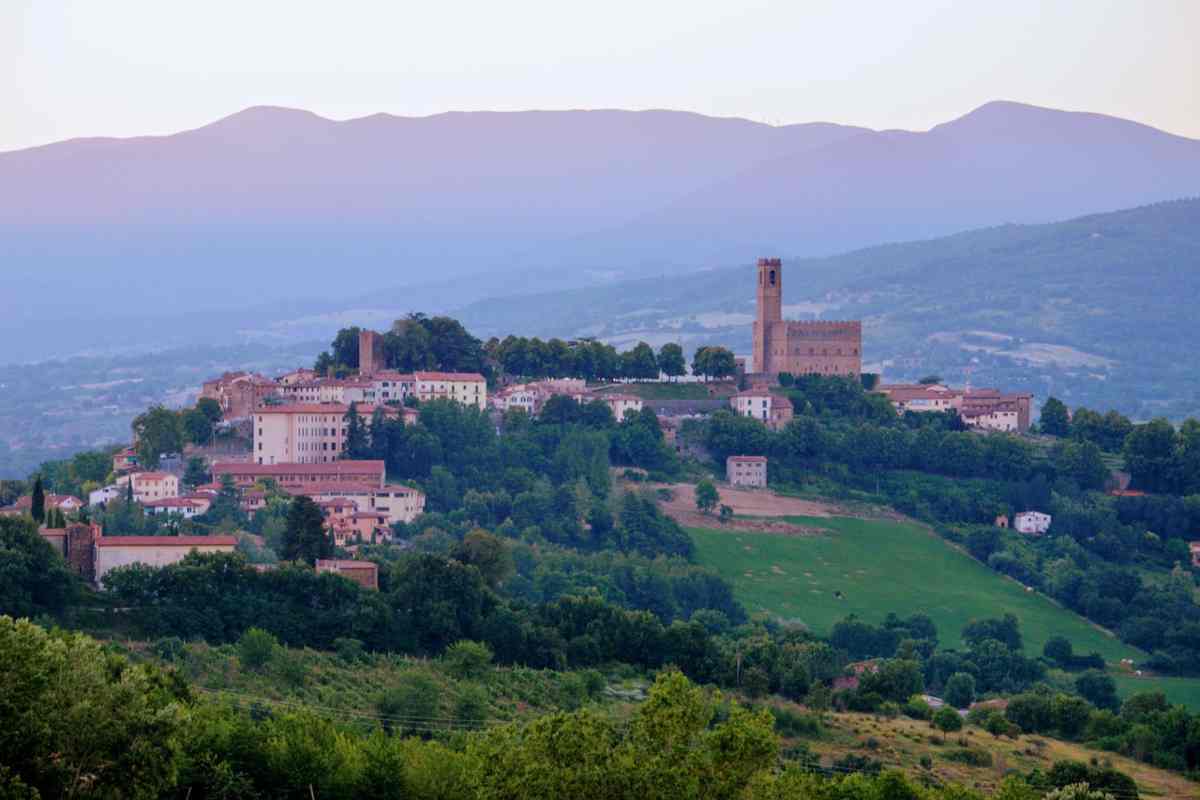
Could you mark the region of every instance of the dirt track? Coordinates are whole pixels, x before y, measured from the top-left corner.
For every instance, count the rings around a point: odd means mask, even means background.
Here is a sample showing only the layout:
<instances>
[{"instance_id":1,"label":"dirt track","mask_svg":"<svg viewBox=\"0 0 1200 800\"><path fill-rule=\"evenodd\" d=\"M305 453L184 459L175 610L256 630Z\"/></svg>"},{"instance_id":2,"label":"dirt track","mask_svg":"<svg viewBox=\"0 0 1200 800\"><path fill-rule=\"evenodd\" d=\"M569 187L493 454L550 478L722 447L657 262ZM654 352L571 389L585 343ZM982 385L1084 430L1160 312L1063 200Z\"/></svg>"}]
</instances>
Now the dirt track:
<instances>
[{"instance_id":1,"label":"dirt track","mask_svg":"<svg viewBox=\"0 0 1200 800\"><path fill-rule=\"evenodd\" d=\"M833 504L777 495L769 490L753 490L733 488L727 485L718 485L719 504L731 506L737 518L721 524L715 514L705 515L696 510L694 484L654 484L652 489L666 488L674 494L672 499L661 503L662 510L682 525L695 527L724 528L778 533L809 534L817 532L821 528L792 524L778 518L790 516L827 517L835 515L845 516L846 512Z\"/></svg>"}]
</instances>

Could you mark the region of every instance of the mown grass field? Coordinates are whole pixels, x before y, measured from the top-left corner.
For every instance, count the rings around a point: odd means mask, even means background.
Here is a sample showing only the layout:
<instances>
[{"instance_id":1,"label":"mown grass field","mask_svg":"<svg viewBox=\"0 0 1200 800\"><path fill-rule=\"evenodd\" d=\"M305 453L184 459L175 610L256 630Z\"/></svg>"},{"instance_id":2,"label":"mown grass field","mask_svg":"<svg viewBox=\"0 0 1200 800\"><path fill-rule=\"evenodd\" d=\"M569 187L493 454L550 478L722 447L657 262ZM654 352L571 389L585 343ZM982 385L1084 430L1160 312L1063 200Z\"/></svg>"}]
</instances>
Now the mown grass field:
<instances>
[{"instance_id":1,"label":"mown grass field","mask_svg":"<svg viewBox=\"0 0 1200 800\"><path fill-rule=\"evenodd\" d=\"M880 623L891 610L902 616L919 612L928 614L937 626L943 647L961 647L960 631L970 619L1013 613L1019 618L1027 654L1039 655L1045 642L1055 634L1070 638L1077 652L1098 652L1109 662L1145 656L1038 593L1027 592L1019 584L1001 576L917 525L895 521L842 518L796 518L788 520L829 530L825 535L789 536L692 528L699 562L714 568L734 585L736 593L749 612L765 611L785 619L801 622L820 634L828 633L834 623L853 612L868 622Z\"/></svg>"}]
</instances>

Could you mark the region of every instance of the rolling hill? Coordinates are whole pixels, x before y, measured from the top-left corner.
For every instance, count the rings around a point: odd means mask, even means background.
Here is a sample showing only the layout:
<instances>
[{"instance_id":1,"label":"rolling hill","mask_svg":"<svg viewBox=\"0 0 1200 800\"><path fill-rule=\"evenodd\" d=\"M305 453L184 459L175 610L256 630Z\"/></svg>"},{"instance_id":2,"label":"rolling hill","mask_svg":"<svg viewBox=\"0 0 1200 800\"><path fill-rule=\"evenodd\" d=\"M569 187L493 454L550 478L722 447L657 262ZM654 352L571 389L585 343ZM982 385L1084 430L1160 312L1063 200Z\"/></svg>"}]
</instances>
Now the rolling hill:
<instances>
[{"instance_id":1,"label":"rolling hill","mask_svg":"<svg viewBox=\"0 0 1200 800\"><path fill-rule=\"evenodd\" d=\"M863 318L866 368L883 372L888 379L916 378L931 372L961 382L970 366L975 384L1027 389L1041 398L1054 393L1071 403L1117 408L1138 417L1199 414L1200 401L1191 372L1192 344L1200 335L1200 322L1192 312L1190 299L1200 296L1200 199L1187 199L1041 225L1005 225L924 241L877 246L827 258L785 260L784 287L787 316L795 318ZM564 336L592 335L619 343L683 341L686 347L716 342L748 354L753 306L753 260L747 257L746 266L552 293L515 300L477 302L458 314L479 335L500 335L512 331ZM536 321L522 315L529 306L540 309Z\"/></svg>"}]
</instances>

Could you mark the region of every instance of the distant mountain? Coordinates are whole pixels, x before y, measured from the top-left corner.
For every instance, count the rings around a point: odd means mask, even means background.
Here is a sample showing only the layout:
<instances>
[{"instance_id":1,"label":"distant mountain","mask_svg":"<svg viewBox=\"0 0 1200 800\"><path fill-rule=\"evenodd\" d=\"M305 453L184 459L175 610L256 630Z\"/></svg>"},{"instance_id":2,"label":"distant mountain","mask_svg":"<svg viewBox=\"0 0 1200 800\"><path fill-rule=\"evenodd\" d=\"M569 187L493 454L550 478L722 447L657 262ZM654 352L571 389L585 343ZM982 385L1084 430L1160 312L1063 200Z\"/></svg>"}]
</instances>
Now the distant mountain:
<instances>
[{"instance_id":1,"label":"distant mountain","mask_svg":"<svg viewBox=\"0 0 1200 800\"><path fill-rule=\"evenodd\" d=\"M451 308L474 300L481 275L519 291L532 287L590 286L608 280L732 265L766 252L818 255L884 242L917 239L1002 222L1038 222L1200 193L1200 143L1112 117L1047 110L1013 103L993 103L927 132L876 131L821 123L778 127L680 112L587 111L443 114L419 119L378 115L338 123L296 109L252 108L199 129L161 137L73 140L0 155L0 253L6 291L0 294L0 363L72 351L73 324L113 339L134 328L182 344L276 321L269 305L320 316L355 298L405 295L407 286L452 283L439 307ZM29 323L41 324L40 336L27 336Z\"/></svg>"},{"instance_id":2,"label":"distant mountain","mask_svg":"<svg viewBox=\"0 0 1200 800\"><path fill-rule=\"evenodd\" d=\"M935 372L950 380L1031 390L1042 399L1052 392L1072 403L1117 408L1138 417L1200 415L1200 397L1195 378L1195 343L1200 340L1200 319L1193 306L1200 295L1200 199L1186 199L1043 225L1004 225L926 241L878 246L822 259L784 259L784 308L790 318L864 319L864 356L869 366L891 379L913 379ZM688 351L698 344L719 343L749 354L751 318L754 312L753 259L740 266L669 279L650 279L499 301L480 301L457 313L477 336L502 335L513 331L546 336L594 336L618 343L682 341Z\"/></svg>"}]
</instances>

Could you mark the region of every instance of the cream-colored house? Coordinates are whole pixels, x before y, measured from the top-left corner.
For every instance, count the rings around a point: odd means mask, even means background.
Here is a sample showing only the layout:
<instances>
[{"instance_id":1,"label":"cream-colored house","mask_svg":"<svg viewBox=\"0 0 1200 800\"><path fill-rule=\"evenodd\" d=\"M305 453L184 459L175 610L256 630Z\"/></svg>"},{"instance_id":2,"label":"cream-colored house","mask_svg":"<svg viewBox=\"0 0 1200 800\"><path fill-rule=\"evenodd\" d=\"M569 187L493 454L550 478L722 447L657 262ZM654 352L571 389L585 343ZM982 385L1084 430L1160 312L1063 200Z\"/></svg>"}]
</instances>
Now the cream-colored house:
<instances>
[{"instance_id":1,"label":"cream-colored house","mask_svg":"<svg viewBox=\"0 0 1200 800\"><path fill-rule=\"evenodd\" d=\"M437 399L447 399L468 405L473 405L481 410L486 410L487 402L486 380L480 373L415 372L413 391L419 401L426 402Z\"/></svg>"},{"instance_id":2,"label":"cream-colored house","mask_svg":"<svg viewBox=\"0 0 1200 800\"><path fill-rule=\"evenodd\" d=\"M140 504L144 504L164 499L178 497L180 485L178 477L170 472L141 472L133 473L128 477L132 483L134 500Z\"/></svg>"}]
</instances>

